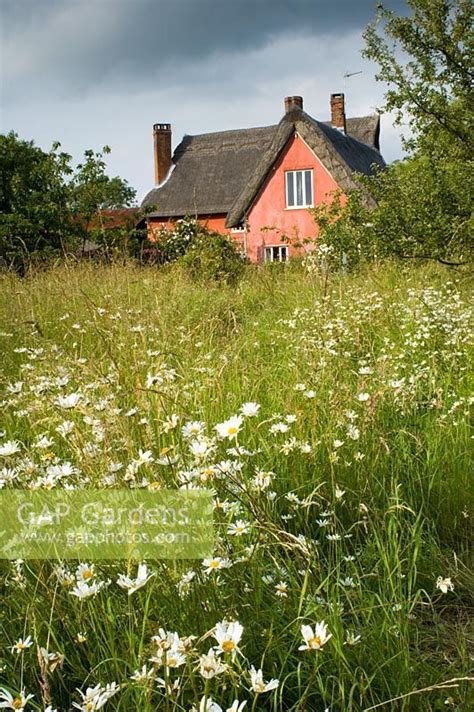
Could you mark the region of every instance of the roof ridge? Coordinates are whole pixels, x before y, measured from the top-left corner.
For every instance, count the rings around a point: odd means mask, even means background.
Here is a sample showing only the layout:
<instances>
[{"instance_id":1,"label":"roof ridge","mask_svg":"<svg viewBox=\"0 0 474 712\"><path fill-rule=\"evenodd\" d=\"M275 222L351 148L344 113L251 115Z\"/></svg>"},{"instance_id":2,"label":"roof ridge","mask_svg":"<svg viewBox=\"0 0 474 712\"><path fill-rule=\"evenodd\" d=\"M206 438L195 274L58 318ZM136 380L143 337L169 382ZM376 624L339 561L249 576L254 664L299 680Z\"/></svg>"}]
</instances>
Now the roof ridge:
<instances>
[{"instance_id":1,"label":"roof ridge","mask_svg":"<svg viewBox=\"0 0 474 712\"><path fill-rule=\"evenodd\" d=\"M311 120L317 124L323 124L325 127L325 129L329 129L336 132L341 137L346 140L353 141L365 148L376 151L377 153L381 152L374 146L372 146L362 141L349 133L340 130L332 125L331 122L321 121L315 119L307 114ZM360 119L369 117L353 117Z\"/></svg>"},{"instance_id":2,"label":"roof ridge","mask_svg":"<svg viewBox=\"0 0 474 712\"><path fill-rule=\"evenodd\" d=\"M209 132L198 134L184 134L183 138L200 138L206 136L221 136L227 134L258 130L269 129L276 129L279 124L271 124L273 125L258 126L242 128L234 129L229 129L221 131Z\"/></svg>"}]
</instances>

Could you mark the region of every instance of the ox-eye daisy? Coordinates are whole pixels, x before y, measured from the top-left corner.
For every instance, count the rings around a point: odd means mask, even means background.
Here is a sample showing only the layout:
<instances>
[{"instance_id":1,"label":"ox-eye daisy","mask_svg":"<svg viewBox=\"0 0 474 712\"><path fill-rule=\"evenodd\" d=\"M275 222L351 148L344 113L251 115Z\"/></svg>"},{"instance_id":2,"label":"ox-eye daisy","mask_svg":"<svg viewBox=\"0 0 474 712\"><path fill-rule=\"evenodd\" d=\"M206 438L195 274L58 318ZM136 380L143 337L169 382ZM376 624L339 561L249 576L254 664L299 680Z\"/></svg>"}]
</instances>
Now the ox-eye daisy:
<instances>
[{"instance_id":1,"label":"ox-eye daisy","mask_svg":"<svg viewBox=\"0 0 474 712\"><path fill-rule=\"evenodd\" d=\"M249 672L251 683L251 688L254 692L258 694L270 691L277 688L279 684L279 679L272 679L266 683L263 679L263 672L261 669L257 670L252 665Z\"/></svg>"},{"instance_id":2,"label":"ox-eye daisy","mask_svg":"<svg viewBox=\"0 0 474 712\"><path fill-rule=\"evenodd\" d=\"M143 587L154 574L152 573L148 574L147 568L147 564L139 564L138 569L137 576L134 580L123 574L119 574L117 581L118 585L123 588L128 590L128 595L131 595L139 589Z\"/></svg>"},{"instance_id":3,"label":"ox-eye daisy","mask_svg":"<svg viewBox=\"0 0 474 712\"><path fill-rule=\"evenodd\" d=\"M7 457L15 454L20 451L21 447L19 441L6 441L0 445L0 456Z\"/></svg>"},{"instance_id":4,"label":"ox-eye daisy","mask_svg":"<svg viewBox=\"0 0 474 712\"><path fill-rule=\"evenodd\" d=\"M211 679L217 675L221 674L227 670L228 668L227 664L222 663L220 659L216 656L215 651L211 648L206 655L200 655L199 664L199 672L204 679Z\"/></svg>"},{"instance_id":5,"label":"ox-eye daisy","mask_svg":"<svg viewBox=\"0 0 474 712\"><path fill-rule=\"evenodd\" d=\"M215 428L220 438L235 439L240 430L243 422L242 416L233 416L222 423L217 424Z\"/></svg>"},{"instance_id":6,"label":"ox-eye daisy","mask_svg":"<svg viewBox=\"0 0 474 712\"><path fill-rule=\"evenodd\" d=\"M229 535L237 536L241 536L249 532L249 523L245 521L241 520L237 520L237 521L230 524L227 531Z\"/></svg>"},{"instance_id":7,"label":"ox-eye daisy","mask_svg":"<svg viewBox=\"0 0 474 712\"><path fill-rule=\"evenodd\" d=\"M243 632L243 626L238 621L226 622L228 621L223 621L216 624L214 635L219 645L215 647L218 653L230 653L234 654L239 651L238 645Z\"/></svg>"},{"instance_id":8,"label":"ox-eye daisy","mask_svg":"<svg viewBox=\"0 0 474 712\"><path fill-rule=\"evenodd\" d=\"M54 402L61 408L66 409L72 409L76 407L80 402L82 397L80 393L76 392L65 396L58 396Z\"/></svg>"},{"instance_id":9,"label":"ox-eye daisy","mask_svg":"<svg viewBox=\"0 0 474 712\"><path fill-rule=\"evenodd\" d=\"M320 650L323 646L332 636L331 632L328 635L327 626L324 621L315 624L314 632L310 625L301 625L301 633L305 643L297 648L301 651L310 650Z\"/></svg>"},{"instance_id":10,"label":"ox-eye daisy","mask_svg":"<svg viewBox=\"0 0 474 712\"><path fill-rule=\"evenodd\" d=\"M13 697L13 696L6 688L0 687L0 708L15 710L17 712L23 712L28 701L34 697L34 695L30 694L27 695L23 689L17 697Z\"/></svg>"},{"instance_id":11,"label":"ox-eye daisy","mask_svg":"<svg viewBox=\"0 0 474 712\"><path fill-rule=\"evenodd\" d=\"M205 573L211 573L217 570L230 567L231 563L229 559L225 558L217 557L212 558L208 558L203 560L202 564L205 569Z\"/></svg>"},{"instance_id":12,"label":"ox-eye daisy","mask_svg":"<svg viewBox=\"0 0 474 712\"><path fill-rule=\"evenodd\" d=\"M436 584L436 588L445 594L449 591L453 591L454 589L454 585L451 580L450 578L443 578L440 576L437 580Z\"/></svg>"},{"instance_id":13,"label":"ox-eye daisy","mask_svg":"<svg viewBox=\"0 0 474 712\"><path fill-rule=\"evenodd\" d=\"M10 648L12 653L20 654L33 645L33 641L30 635L26 639L19 638L17 642Z\"/></svg>"},{"instance_id":14,"label":"ox-eye daisy","mask_svg":"<svg viewBox=\"0 0 474 712\"><path fill-rule=\"evenodd\" d=\"M260 406L258 403L252 402L245 402L241 407L240 411L244 417L253 417L257 416Z\"/></svg>"}]
</instances>

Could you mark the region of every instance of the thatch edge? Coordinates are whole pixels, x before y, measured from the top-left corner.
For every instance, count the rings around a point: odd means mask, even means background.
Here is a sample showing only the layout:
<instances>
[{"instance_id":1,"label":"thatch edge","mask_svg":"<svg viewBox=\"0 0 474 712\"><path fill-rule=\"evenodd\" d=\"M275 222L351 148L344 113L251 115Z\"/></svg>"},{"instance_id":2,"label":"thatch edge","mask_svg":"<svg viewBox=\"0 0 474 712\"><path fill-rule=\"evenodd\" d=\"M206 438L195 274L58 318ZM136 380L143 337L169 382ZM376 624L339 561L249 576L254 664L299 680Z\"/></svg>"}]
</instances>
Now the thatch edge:
<instances>
[{"instance_id":1,"label":"thatch edge","mask_svg":"<svg viewBox=\"0 0 474 712\"><path fill-rule=\"evenodd\" d=\"M266 180L272 166L278 159L293 134L298 133L332 176L343 191L362 190L364 201L368 207L375 207L376 203L372 196L357 183L353 177L355 173L349 167L318 123L302 110L294 108L285 115L279 124L276 136L263 157L255 173L254 177L238 197L228 213L225 226L229 228L235 227L241 223L249 212ZM344 136L348 141L378 153L377 149L373 148L349 136ZM326 125L326 131L338 131Z\"/></svg>"}]
</instances>

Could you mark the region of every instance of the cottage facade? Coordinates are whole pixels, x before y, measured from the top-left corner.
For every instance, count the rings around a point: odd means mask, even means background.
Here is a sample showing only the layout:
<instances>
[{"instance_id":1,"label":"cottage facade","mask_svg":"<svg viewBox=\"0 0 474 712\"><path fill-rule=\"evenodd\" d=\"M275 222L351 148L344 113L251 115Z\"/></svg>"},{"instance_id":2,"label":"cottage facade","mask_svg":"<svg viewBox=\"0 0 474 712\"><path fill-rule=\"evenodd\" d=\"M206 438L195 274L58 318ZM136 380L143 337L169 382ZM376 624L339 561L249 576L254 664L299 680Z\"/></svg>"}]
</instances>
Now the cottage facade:
<instances>
[{"instance_id":1,"label":"cottage facade","mask_svg":"<svg viewBox=\"0 0 474 712\"><path fill-rule=\"evenodd\" d=\"M302 97L286 97L285 112L279 124L273 126L212 133L185 137L171 155L171 124L154 124L155 187L146 196L142 205L153 209L148 216L148 235L151 240L157 230L187 215L195 217L210 229L229 234L243 255L253 262L285 261L305 249L293 244L316 236L316 226L307 208L329 201L335 190L347 191L356 187L355 173L372 174L375 167L385 165L379 150L380 119L378 115L345 119L344 94L332 94L331 99L331 121L318 122L303 111Z\"/></svg>"}]
</instances>

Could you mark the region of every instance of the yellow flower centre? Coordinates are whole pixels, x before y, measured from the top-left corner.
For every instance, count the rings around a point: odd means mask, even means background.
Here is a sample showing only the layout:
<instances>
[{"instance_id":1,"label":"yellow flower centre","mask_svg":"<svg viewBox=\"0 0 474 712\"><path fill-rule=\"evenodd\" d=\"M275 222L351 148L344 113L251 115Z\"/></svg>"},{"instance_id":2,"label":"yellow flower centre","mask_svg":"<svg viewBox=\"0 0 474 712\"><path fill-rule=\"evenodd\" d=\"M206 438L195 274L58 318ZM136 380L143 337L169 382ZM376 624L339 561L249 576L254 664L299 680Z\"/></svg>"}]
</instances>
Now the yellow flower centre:
<instances>
[{"instance_id":1,"label":"yellow flower centre","mask_svg":"<svg viewBox=\"0 0 474 712\"><path fill-rule=\"evenodd\" d=\"M228 433L229 435L233 435L237 433L238 431L239 430L235 427L232 426L228 428Z\"/></svg>"},{"instance_id":2,"label":"yellow flower centre","mask_svg":"<svg viewBox=\"0 0 474 712\"><path fill-rule=\"evenodd\" d=\"M16 644L16 648L19 650L24 650L26 647L24 643L23 642L19 642Z\"/></svg>"},{"instance_id":3,"label":"yellow flower centre","mask_svg":"<svg viewBox=\"0 0 474 712\"><path fill-rule=\"evenodd\" d=\"M308 646L313 649L318 648L322 645L321 644L322 640L320 636L314 636L308 640Z\"/></svg>"},{"instance_id":4,"label":"yellow flower centre","mask_svg":"<svg viewBox=\"0 0 474 712\"><path fill-rule=\"evenodd\" d=\"M235 642L231 640L225 640L221 645L222 650L227 653L235 650L236 646Z\"/></svg>"},{"instance_id":5,"label":"yellow flower centre","mask_svg":"<svg viewBox=\"0 0 474 712\"><path fill-rule=\"evenodd\" d=\"M210 563L210 568L219 568L219 561L217 560L212 560Z\"/></svg>"},{"instance_id":6,"label":"yellow flower centre","mask_svg":"<svg viewBox=\"0 0 474 712\"><path fill-rule=\"evenodd\" d=\"M84 580L88 580L92 578L93 576L93 572L90 570L85 570L83 573L83 578Z\"/></svg>"},{"instance_id":7,"label":"yellow flower centre","mask_svg":"<svg viewBox=\"0 0 474 712\"><path fill-rule=\"evenodd\" d=\"M24 708L23 702L21 698L15 698L12 703L12 708L16 710L20 710Z\"/></svg>"}]
</instances>

